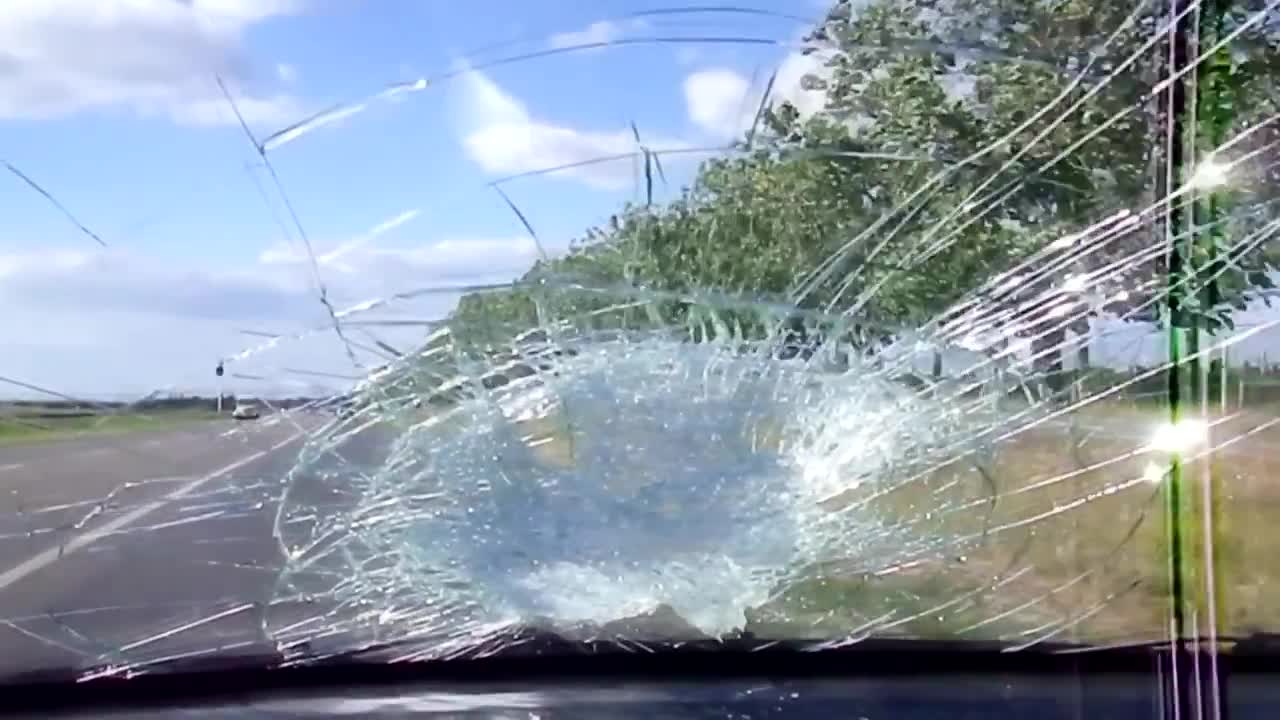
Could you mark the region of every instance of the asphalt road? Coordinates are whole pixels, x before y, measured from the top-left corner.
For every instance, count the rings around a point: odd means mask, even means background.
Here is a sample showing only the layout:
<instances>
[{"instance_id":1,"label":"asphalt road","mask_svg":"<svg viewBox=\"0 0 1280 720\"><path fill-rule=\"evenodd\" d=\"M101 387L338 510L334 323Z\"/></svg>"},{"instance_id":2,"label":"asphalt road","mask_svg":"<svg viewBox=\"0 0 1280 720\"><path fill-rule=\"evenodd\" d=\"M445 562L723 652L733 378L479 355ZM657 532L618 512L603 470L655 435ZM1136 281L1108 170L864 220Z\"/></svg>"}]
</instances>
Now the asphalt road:
<instances>
[{"instance_id":1,"label":"asphalt road","mask_svg":"<svg viewBox=\"0 0 1280 720\"><path fill-rule=\"evenodd\" d=\"M251 423L216 422L167 431L84 437L47 444L0 447L0 677L21 671L149 661L203 650L246 652L262 646L261 609L270 601L282 557L272 531L281 488L310 430L329 420L314 414L267 418ZM373 462L377 449L370 447L366 461Z\"/></svg>"}]
</instances>

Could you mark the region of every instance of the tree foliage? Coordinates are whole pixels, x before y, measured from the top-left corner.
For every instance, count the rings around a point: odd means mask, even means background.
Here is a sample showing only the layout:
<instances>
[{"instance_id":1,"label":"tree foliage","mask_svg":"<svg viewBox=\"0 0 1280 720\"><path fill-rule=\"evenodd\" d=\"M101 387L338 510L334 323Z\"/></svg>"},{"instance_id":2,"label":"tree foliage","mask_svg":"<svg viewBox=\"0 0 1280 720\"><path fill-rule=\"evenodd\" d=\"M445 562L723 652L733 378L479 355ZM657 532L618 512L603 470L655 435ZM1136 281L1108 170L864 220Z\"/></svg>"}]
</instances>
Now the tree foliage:
<instances>
[{"instance_id":1,"label":"tree foliage","mask_svg":"<svg viewBox=\"0 0 1280 720\"><path fill-rule=\"evenodd\" d=\"M535 265L515 291L463 297L453 319L478 339L496 328L529 327L548 318L586 315L624 300L599 288L670 294L660 313L599 314L661 324L687 321L689 298L714 293L840 313L881 328L924 323L999 274L1119 210L1142 212L1177 187L1163 181L1168 105L1155 87L1168 73L1159 4L1101 3L1090 0L950 0L890 0L856 3L839 0L806 40L826 61L825 71L805 82L826 92L826 108L808 117L786 102L770 105L755 136L702 165L692 183L667 205L626 206L604 226L591 229L565 256ZM1087 328L1087 316L1100 309L1146 317L1167 269L1157 247L1167 232L1155 213L1153 221L1103 242L1050 255L1017 291L992 299L1017 308L1062 286L1072 274L1091 276L1093 293L1110 296L1105 304L1083 300L1067 319L1041 311L1034 322L1015 329L1046 347L1061 346L1065 327ZM1279 52L1274 31L1264 23L1239 36L1239 48L1196 71L1216 104L1219 142L1274 116ZM1217 274L1218 295L1196 311L1209 330L1222 326L1255 288L1269 287L1275 259L1260 246L1226 254L1227 236L1244 236L1274 219L1274 196L1221 191L1214 220L1223 236L1199 265ZM1255 0L1241 0L1224 16L1227 30L1246 22ZM1278 127L1273 123L1233 152L1240 157ZM751 317L728 308L725 317L750 325ZM1062 365L1050 352L1048 371Z\"/></svg>"}]
</instances>

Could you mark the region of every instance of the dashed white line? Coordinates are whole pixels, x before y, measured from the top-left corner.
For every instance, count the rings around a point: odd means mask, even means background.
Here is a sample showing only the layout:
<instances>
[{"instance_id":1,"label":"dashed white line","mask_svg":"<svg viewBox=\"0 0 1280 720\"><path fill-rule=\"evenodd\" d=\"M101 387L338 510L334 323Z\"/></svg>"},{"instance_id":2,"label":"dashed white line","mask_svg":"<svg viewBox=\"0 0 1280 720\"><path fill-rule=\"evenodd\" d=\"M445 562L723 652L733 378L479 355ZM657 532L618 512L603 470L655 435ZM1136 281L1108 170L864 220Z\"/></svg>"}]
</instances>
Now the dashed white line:
<instances>
[{"instance_id":1,"label":"dashed white line","mask_svg":"<svg viewBox=\"0 0 1280 720\"><path fill-rule=\"evenodd\" d=\"M268 449L255 452L219 469L190 481L162 498L140 506L101 525L72 538L60 547L53 547L39 553L0 575L0 591L57 561L138 520L168 503L185 497L209 481L230 473L279 449L300 437L299 433L275 444Z\"/></svg>"},{"instance_id":2,"label":"dashed white line","mask_svg":"<svg viewBox=\"0 0 1280 720\"><path fill-rule=\"evenodd\" d=\"M12 464L0 465L0 472L5 472L15 470L24 467L24 463L10 463Z\"/></svg>"}]
</instances>

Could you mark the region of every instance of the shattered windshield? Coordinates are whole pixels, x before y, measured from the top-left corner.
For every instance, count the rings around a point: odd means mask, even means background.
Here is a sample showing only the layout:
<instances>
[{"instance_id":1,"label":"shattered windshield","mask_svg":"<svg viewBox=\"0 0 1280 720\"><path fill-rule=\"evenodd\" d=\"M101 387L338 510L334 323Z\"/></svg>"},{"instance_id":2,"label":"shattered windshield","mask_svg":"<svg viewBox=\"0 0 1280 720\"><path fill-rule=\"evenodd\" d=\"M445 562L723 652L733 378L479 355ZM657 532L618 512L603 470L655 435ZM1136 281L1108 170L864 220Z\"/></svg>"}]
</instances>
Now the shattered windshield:
<instances>
[{"instance_id":1,"label":"shattered windshield","mask_svg":"<svg viewBox=\"0 0 1280 720\"><path fill-rule=\"evenodd\" d=\"M1012 650L1243 635L1276 628L1274 440L1280 443L1280 314L1273 307L1280 212L1280 0L854 0L675 6L641 0L596 3L103 0L99 2L5 2L0 9L0 127L4 127L0 279L0 676L67 667L92 675L161 671L189 658L277 655L297 663L375 647L393 659L444 659L496 651L527 627L637 651L695 639L749 637L828 649L874 638L998 640Z\"/></svg>"}]
</instances>

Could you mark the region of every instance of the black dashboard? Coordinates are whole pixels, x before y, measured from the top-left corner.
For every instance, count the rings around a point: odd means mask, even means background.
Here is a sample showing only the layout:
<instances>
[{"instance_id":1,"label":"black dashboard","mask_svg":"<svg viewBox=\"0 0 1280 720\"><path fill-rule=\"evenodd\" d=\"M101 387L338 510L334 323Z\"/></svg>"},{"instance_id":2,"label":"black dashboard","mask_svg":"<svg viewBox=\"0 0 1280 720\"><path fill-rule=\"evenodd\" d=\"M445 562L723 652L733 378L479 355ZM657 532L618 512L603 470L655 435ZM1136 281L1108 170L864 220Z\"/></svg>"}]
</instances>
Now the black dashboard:
<instances>
[{"instance_id":1,"label":"black dashboard","mask_svg":"<svg viewBox=\"0 0 1280 720\"><path fill-rule=\"evenodd\" d=\"M1010 653L996 646L871 642L851 648L810 652L768 645L711 650L711 646L684 646L659 652L584 652L582 645L525 646L525 653L420 662L379 663L366 659L307 665L270 664L187 667L133 677L111 676L85 681L46 677L4 687L0 714L36 718L304 718L484 718L529 720L631 718L835 718L913 720L944 718L1063 720L1088 718L1267 719L1280 717L1280 663L1270 644L1251 652L1242 644L1235 653L1215 653L1163 645L1080 652L1058 647Z\"/></svg>"}]
</instances>

